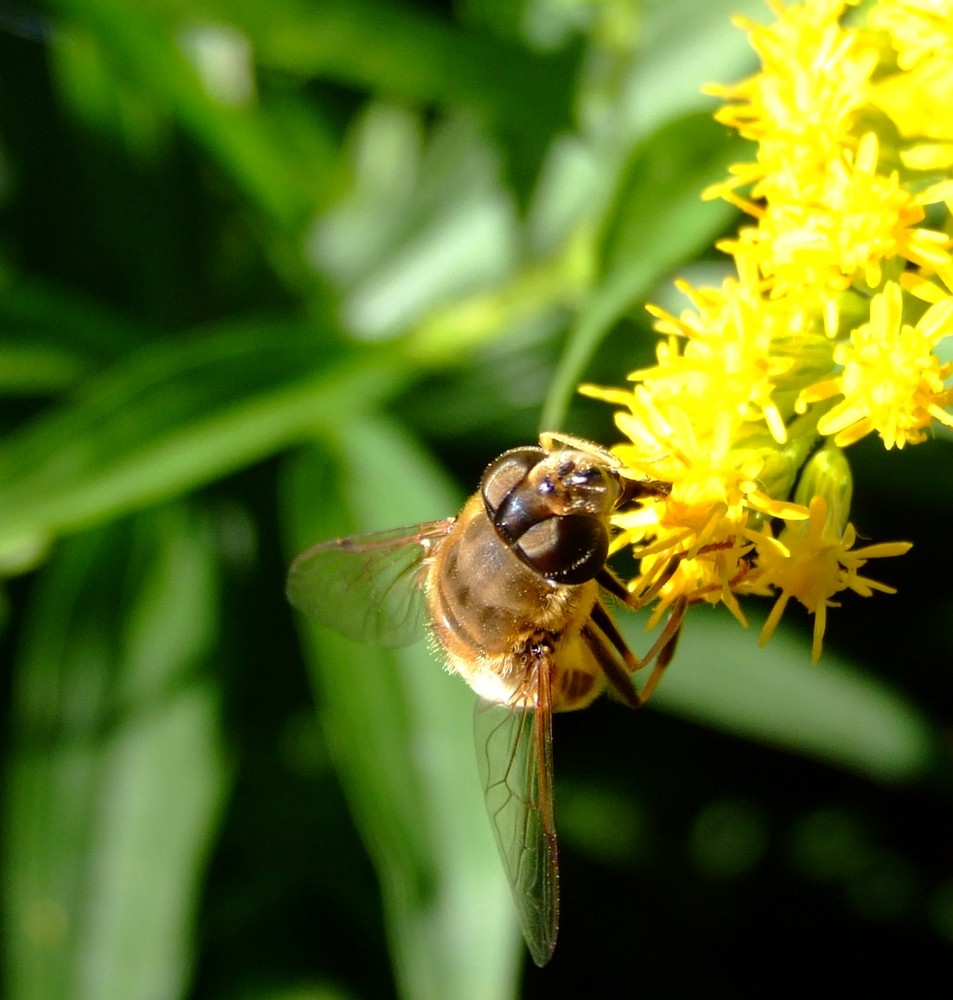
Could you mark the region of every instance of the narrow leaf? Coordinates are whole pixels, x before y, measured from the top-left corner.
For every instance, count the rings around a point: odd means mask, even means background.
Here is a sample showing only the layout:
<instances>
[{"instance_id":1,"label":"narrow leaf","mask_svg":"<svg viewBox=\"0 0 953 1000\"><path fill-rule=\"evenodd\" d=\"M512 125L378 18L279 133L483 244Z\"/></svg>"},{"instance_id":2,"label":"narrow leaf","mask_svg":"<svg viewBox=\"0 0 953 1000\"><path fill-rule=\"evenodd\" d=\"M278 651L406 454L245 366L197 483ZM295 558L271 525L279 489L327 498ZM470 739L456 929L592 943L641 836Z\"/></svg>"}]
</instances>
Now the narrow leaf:
<instances>
[{"instance_id":1,"label":"narrow leaf","mask_svg":"<svg viewBox=\"0 0 953 1000\"><path fill-rule=\"evenodd\" d=\"M25 1000L82 1000L170 1000L182 996L190 975L193 920L197 888L227 781L218 725L218 698L205 672L215 637L216 605L214 566L208 542L183 508L159 510L134 522L78 537L65 545L41 575L18 657L13 713L14 731L5 798L3 888L7 995Z\"/></svg>"},{"instance_id":2,"label":"narrow leaf","mask_svg":"<svg viewBox=\"0 0 953 1000\"><path fill-rule=\"evenodd\" d=\"M136 352L87 385L75 398L0 443L0 559L12 564L20 551L35 553L58 535L82 528L187 492L309 436L315 427L332 424L358 404L385 397L410 376L396 352L358 353L334 363L314 337L256 324L191 338L182 336L159 342Z\"/></svg>"},{"instance_id":3,"label":"narrow leaf","mask_svg":"<svg viewBox=\"0 0 953 1000\"><path fill-rule=\"evenodd\" d=\"M725 173L728 163L738 156L738 145L726 139L725 130L704 114L694 114L665 125L634 150L620 180L614 204L605 217L601 248L604 276L579 314L550 387L541 427L561 427L563 413L597 348L613 324L634 305L643 302L660 281L680 263L713 243L736 211L723 202L701 202L702 189ZM625 370L619 372L619 381L625 380Z\"/></svg>"},{"instance_id":4,"label":"narrow leaf","mask_svg":"<svg viewBox=\"0 0 953 1000\"><path fill-rule=\"evenodd\" d=\"M676 656L651 703L658 707L748 739L772 745L885 783L908 782L925 778L939 758L940 738L923 716L896 692L826 652L818 666L811 663L809 645L781 629L764 649L757 648L757 632L743 630L728 614L707 613L704 607L690 612ZM629 618L627 634L636 650L646 647L646 638Z\"/></svg>"}]
</instances>

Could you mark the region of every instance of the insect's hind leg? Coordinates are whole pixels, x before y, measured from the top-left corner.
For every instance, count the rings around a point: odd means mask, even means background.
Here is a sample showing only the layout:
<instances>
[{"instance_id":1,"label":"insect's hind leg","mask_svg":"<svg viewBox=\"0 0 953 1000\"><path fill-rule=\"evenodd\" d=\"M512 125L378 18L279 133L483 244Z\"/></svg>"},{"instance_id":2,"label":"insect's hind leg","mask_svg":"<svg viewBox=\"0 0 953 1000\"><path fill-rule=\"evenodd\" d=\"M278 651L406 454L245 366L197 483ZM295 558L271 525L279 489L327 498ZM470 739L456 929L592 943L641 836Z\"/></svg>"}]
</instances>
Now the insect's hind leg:
<instances>
[{"instance_id":1,"label":"insect's hind leg","mask_svg":"<svg viewBox=\"0 0 953 1000\"><path fill-rule=\"evenodd\" d=\"M656 641L642 660L641 666L654 662L650 674L638 695L640 707L650 698L674 656L688 602L683 594L674 601L664 628Z\"/></svg>"},{"instance_id":2,"label":"insect's hind leg","mask_svg":"<svg viewBox=\"0 0 953 1000\"><path fill-rule=\"evenodd\" d=\"M685 597L679 597L673 604L664 628L644 657L639 658L631 650L607 611L598 601L592 610L591 619L622 658L631 673L653 663L647 680L639 692L634 689L629 678L621 672L619 662L598 635L593 634L591 628L583 631L584 638L602 667L608 681L624 701L634 707L640 707L650 698L674 655L687 603Z\"/></svg>"},{"instance_id":3,"label":"insect's hind leg","mask_svg":"<svg viewBox=\"0 0 953 1000\"><path fill-rule=\"evenodd\" d=\"M634 671L640 664L615 627L604 608L598 602L591 615L591 622L582 628L582 637L601 669L611 689L627 704L634 708L639 706L640 700L631 680L629 671ZM603 635L622 656L625 662L624 666L606 642Z\"/></svg>"}]
</instances>

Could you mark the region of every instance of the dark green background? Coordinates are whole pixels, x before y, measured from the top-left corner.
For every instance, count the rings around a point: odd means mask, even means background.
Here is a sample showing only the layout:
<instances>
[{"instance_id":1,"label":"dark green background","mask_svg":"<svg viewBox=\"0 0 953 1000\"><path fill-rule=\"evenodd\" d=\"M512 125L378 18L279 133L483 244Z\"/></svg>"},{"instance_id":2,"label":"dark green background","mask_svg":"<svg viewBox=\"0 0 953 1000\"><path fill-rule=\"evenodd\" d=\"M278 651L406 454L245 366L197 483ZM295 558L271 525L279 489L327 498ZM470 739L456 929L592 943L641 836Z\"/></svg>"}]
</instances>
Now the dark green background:
<instances>
[{"instance_id":1,"label":"dark green background","mask_svg":"<svg viewBox=\"0 0 953 1000\"><path fill-rule=\"evenodd\" d=\"M737 221L723 204L701 204L697 192L750 152L713 122L700 83L739 78L754 67L729 3L464 0L456 3L59 0L42 8L0 4L0 566L4 571L3 996L13 1000L408 997L800 995L931 984L948 970L953 932L949 726L953 718L948 514L952 487L948 439L889 455L872 441L854 448L856 526L866 539L914 541L911 555L869 568L901 592L832 609L823 663L810 667L810 621L795 608L766 650L757 651L758 603L746 632L720 610L693 610L678 657L651 708L636 715L609 702L556 720L557 808L562 850L563 927L553 963L540 972L524 956L482 809L469 733L470 692L443 673L422 645L399 654L354 646L296 619L282 597L285 568L293 553L317 539L453 514L491 457L549 427L613 441L609 409L573 396L581 379L617 384L653 352L644 301L672 303L671 276L718 283L725 262L707 248ZM630 615L625 628L636 650L649 641ZM199 74L196 52L225 61Z\"/></svg>"}]
</instances>

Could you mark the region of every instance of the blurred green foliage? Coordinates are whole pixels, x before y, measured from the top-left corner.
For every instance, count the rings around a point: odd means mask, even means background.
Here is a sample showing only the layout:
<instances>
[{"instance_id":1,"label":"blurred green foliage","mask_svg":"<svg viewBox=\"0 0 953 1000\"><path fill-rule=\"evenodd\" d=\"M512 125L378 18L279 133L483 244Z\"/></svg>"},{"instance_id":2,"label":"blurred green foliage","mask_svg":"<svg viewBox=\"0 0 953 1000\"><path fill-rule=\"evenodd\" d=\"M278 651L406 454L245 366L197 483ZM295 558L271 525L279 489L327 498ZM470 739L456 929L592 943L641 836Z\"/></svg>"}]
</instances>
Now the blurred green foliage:
<instances>
[{"instance_id":1,"label":"blurred green foliage","mask_svg":"<svg viewBox=\"0 0 953 1000\"><path fill-rule=\"evenodd\" d=\"M294 619L283 598L284 566L310 541L452 514L488 459L549 426L611 442L610 415L572 393L581 378L618 384L653 351L642 302L668 300L670 276L724 267L709 247L734 221L729 209L697 197L740 153L735 139L713 123L698 86L749 72L749 53L728 16L759 3L679 0L281 0L264 6L243 0L52 0L42 8L13 0L0 4L0 557L4 574L3 995L11 1000L490 998L576 994L750 995L823 990L831 966L861 989L945 968L953 935L951 767L943 736L953 717L947 515L953 496L946 440L893 457L870 445L855 448L856 522L865 536L914 540L914 553L889 567L901 593L833 611L823 666L810 668L806 622L796 619L761 653L754 632L700 609L652 708L636 716L608 704L556 721L557 794L563 855L564 930L551 967L528 970L482 806L470 740L471 696L420 647L398 653L360 648ZM641 622L628 621L630 639L643 649Z\"/></svg>"}]
</instances>

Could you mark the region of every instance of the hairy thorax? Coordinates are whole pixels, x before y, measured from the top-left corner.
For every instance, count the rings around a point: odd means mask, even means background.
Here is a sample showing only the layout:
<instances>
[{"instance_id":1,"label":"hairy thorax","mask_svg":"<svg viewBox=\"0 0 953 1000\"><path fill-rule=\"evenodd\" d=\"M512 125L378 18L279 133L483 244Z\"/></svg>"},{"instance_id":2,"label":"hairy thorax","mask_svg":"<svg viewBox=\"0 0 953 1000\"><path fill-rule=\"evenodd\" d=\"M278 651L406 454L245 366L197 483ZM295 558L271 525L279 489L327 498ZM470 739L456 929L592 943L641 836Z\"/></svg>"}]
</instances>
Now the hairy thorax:
<instances>
[{"instance_id":1,"label":"hairy thorax","mask_svg":"<svg viewBox=\"0 0 953 1000\"><path fill-rule=\"evenodd\" d=\"M594 580L578 585L557 584L547 580L519 559L501 538L485 514L479 493L465 506L450 535L428 565L425 586L428 593L433 637L446 658L448 669L462 676L481 697L492 703L534 708L539 686L534 672L549 668L553 710L577 709L589 704L602 688L602 678L585 651L580 633L597 599L598 587ZM551 651L551 655L539 655L541 646Z\"/></svg>"}]
</instances>

